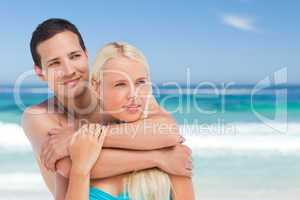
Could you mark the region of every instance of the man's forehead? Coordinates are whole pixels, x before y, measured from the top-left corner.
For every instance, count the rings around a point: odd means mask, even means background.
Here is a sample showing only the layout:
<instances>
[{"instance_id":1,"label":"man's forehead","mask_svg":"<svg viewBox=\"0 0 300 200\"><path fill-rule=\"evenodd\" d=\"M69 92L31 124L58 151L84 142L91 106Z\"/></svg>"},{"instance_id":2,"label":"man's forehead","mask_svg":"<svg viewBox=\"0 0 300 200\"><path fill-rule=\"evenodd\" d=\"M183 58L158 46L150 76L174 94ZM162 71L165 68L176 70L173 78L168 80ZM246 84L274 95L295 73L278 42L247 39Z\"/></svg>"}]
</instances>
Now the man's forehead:
<instances>
[{"instance_id":1,"label":"man's forehead","mask_svg":"<svg viewBox=\"0 0 300 200\"><path fill-rule=\"evenodd\" d=\"M44 60L62 56L75 51L82 50L80 45L79 40L77 35L69 31L64 31L66 32L59 33L48 39L49 40L44 41L37 46L37 50L42 59Z\"/></svg>"}]
</instances>

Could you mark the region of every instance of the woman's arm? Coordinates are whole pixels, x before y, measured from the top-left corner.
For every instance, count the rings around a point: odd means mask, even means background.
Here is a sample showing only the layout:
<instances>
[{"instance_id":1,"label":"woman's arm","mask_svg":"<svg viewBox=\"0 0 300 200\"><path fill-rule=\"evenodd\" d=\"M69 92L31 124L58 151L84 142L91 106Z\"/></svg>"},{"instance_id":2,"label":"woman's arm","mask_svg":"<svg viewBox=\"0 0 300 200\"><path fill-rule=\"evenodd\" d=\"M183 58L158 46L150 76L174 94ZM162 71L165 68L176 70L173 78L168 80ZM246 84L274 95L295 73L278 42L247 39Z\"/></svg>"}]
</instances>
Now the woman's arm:
<instances>
[{"instance_id":1,"label":"woman's arm","mask_svg":"<svg viewBox=\"0 0 300 200\"><path fill-rule=\"evenodd\" d=\"M72 161L72 165L70 174L68 187L66 196L66 200L89 200L90 172L92 168L99 156L101 151L105 136L106 131L99 126L91 126L86 129L80 131L73 137L69 147L70 155Z\"/></svg>"},{"instance_id":2,"label":"woman's arm","mask_svg":"<svg viewBox=\"0 0 300 200\"><path fill-rule=\"evenodd\" d=\"M67 192L65 200L88 200L89 198L89 193L90 179L90 175L83 172L83 171L72 168L71 170Z\"/></svg>"},{"instance_id":3,"label":"woman's arm","mask_svg":"<svg viewBox=\"0 0 300 200\"><path fill-rule=\"evenodd\" d=\"M195 200L195 196L193 186L192 179L193 178L180 176L170 175L171 183L172 181L173 191L172 200Z\"/></svg>"}]
</instances>

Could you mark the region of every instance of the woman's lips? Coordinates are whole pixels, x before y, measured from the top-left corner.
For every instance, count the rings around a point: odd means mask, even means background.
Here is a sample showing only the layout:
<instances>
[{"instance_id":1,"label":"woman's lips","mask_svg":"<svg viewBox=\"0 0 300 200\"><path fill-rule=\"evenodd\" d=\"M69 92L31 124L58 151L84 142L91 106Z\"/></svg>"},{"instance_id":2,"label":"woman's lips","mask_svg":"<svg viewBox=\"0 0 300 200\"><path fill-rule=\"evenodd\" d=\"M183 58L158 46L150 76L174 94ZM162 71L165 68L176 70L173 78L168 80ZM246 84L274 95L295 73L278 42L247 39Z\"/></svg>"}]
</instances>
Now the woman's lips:
<instances>
[{"instance_id":1,"label":"woman's lips","mask_svg":"<svg viewBox=\"0 0 300 200\"><path fill-rule=\"evenodd\" d=\"M128 112L133 113L135 113L139 111L141 106L142 105L138 105L137 104L133 105L125 106L125 108Z\"/></svg>"}]
</instances>

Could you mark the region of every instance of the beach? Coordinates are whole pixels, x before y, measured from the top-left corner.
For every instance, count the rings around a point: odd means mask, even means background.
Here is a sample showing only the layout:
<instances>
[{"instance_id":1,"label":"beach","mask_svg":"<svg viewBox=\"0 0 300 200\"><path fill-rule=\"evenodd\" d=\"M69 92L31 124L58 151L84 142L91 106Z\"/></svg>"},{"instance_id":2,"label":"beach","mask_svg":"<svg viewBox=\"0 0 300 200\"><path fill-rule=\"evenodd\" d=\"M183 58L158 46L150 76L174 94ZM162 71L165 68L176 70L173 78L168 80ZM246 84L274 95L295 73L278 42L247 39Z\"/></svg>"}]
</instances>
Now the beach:
<instances>
[{"instance_id":1,"label":"beach","mask_svg":"<svg viewBox=\"0 0 300 200\"><path fill-rule=\"evenodd\" d=\"M287 112L287 120L280 118L268 123L255 115L250 105L250 96L251 86L241 86L231 89L225 97L225 105L220 103L220 98L213 95L209 89L204 90L198 94L181 94L181 102L178 97L166 100L167 95L176 94L176 88L161 88L161 94L156 96L159 102L174 115L180 127L181 133L186 139L186 143L193 149L193 180L197 199L214 200L297 200L300 196L300 86L289 86L286 106ZM0 154L1 158L0 173L0 199L8 200L21 199L52 199L42 179L29 143L20 125L20 121L23 110L20 106L16 105L15 96L13 92L13 85L0 86L0 96L1 100L0 109ZM279 113L284 106L276 104L274 92L277 88L271 88L254 97L254 107L256 112L271 119L275 111ZM20 95L25 107L40 102L51 95L44 87L31 85L21 89ZM199 106L203 110L216 110L215 114L199 113ZM196 101L197 105L189 103Z\"/></svg>"}]
</instances>

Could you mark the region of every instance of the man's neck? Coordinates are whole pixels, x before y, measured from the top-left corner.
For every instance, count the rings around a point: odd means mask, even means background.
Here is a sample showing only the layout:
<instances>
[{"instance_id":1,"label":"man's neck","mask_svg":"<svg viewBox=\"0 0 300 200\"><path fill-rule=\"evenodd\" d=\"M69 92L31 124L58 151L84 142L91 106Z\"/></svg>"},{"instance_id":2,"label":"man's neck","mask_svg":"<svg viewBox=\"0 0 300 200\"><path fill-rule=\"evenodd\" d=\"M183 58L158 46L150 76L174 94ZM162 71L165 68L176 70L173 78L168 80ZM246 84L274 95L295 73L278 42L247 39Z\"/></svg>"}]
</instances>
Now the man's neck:
<instances>
[{"instance_id":1,"label":"man's neck","mask_svg":"<svg viewBox=\"0 0 300 200\"><path fill-rule=\"evenodd\" d=\"M56 98L59 104L64 108L64 112L69 116L72 117L77 120L83 119L93 123L100 121L100 113L99 104L97 98L91 93L89 88L86 89L86 90L79 95L73 98L66 98L57 96Z\"/></svg>"}]
</instances>

